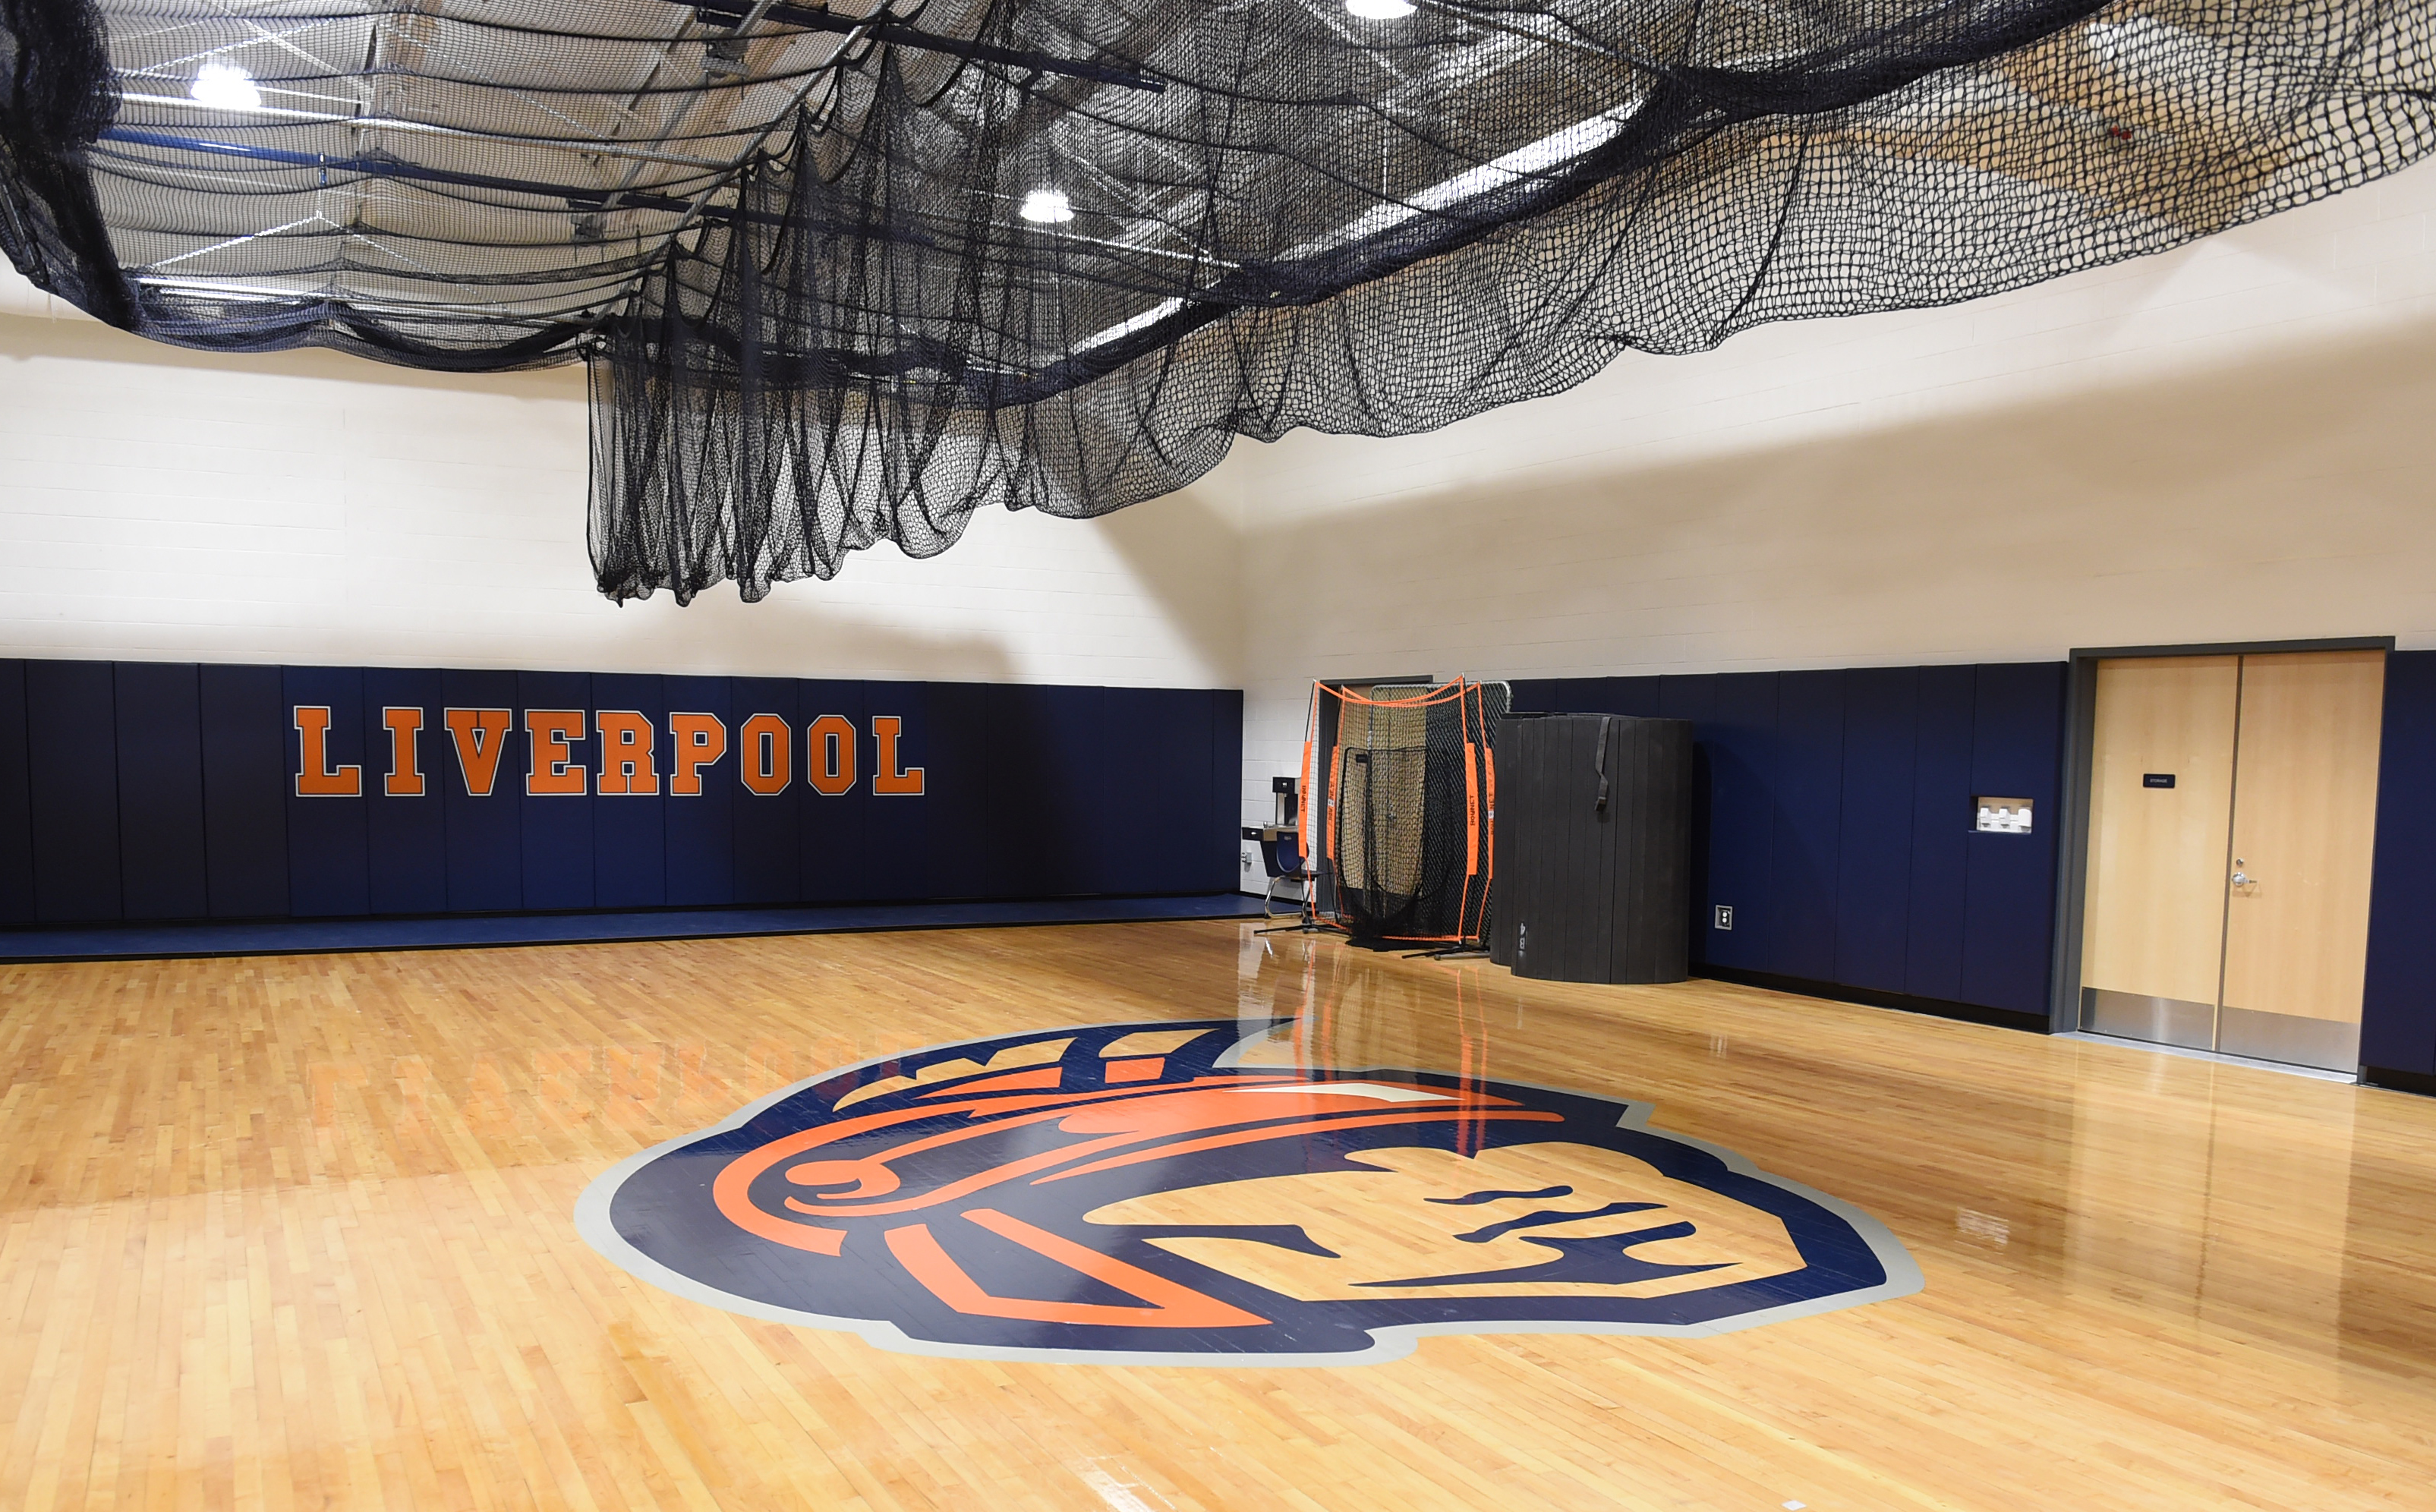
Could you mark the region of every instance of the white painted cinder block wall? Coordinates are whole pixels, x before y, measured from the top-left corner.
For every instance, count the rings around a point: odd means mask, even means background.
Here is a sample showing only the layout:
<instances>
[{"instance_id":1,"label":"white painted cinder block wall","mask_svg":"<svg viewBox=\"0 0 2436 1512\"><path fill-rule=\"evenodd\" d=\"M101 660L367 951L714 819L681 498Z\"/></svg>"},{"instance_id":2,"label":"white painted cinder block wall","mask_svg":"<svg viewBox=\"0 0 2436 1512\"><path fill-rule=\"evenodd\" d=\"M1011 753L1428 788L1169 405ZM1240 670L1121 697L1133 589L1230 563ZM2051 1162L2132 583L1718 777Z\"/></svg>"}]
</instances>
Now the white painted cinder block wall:
<instances>
[{"instance_id":1,"label":"white painted cinder block wall","mask_svg":"<svg viewBox=\"0 0 2436 1512\"><path fill-rule=\"evenodd\" d=\"M585 547L587 438L583 375L576 368L495 377L422 374L322 352L226 357L182 352L107 330L9 275L0 293L0 655L866 677L1132 686L1239 686L1237 529L1203 494L1187 493L1089 523L995 511L977 518L961 547L924 563L885 546L856 555L835 582L785 584L753 606L723 585L681 610L666 594L618 608L591 589Z\"/></svg>"},{"instance_id":2,"label":"white painted cinder block wall","mask_svg":"<svg viewBox=\"0 0 2436 1512\"><path fill-rule=\"evenodd\" d=\"M1091 523L987 514L956 550L928 563L863 552L835 582L788 584L752 607L722 589L682 611L665 598L618 610L591 594L583 553L584 423L579 376L569 371L481 380L413 374L320 353L223 359L173 352L100 329L22 287L0 290L0 654L814 674L1246 687L1245 815L1266 813L1268 777L1295 770L1311 676L1418 673L1530 676L2061 657L2069 647L2378 634L2436 646L2436 165L2183 251L1956 308L1760 329L1697 357L1627 356L1581 389L1414 439L1294 438L1246 446L1195 490Z\"/></svg>"},{"instance_id":3,"label":"white painted cinder block wall","mask_svg":"<svg viewBox=\"0 0 2436 1512\"><path fill-rule=\"evenodd\" d=\"M1579 389L1418 437L1381 440L1296 434L1272 446L1242 446L1219 478L1241 502L1244 526L1247 815L1267 811L1269 777L1297 767L1310 678L1419 672L1519 677L2063 658L2070 648L2392 634L2406 649L2436 642L2436 164L2170 253L1956 307L1761 328L1699 356L1626 355Z\"/></svg>"}]
</instances>

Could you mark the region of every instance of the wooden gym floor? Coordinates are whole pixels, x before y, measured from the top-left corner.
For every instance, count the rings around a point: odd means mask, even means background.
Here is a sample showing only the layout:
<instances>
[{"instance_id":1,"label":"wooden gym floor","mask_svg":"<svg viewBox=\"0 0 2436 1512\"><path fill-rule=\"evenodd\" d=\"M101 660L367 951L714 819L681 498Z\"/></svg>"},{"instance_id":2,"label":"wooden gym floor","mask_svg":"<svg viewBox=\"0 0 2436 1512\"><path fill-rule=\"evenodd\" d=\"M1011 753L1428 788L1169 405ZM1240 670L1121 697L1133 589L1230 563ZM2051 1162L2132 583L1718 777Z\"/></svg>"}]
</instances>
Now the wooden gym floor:
<instances>
[{"instance_id":1,"label":"wooden gym floor","mask_svg":"<svg viewBox=\"0 0 2436 1512\"><path fill-rule=\"evenodd\" d=\"M0 969L0 1507L1193 1508L1958 1508L2429 1507L2436 1497L2436 1100L1696 982L1659 989L1526 984L1489 965L1410 962L1225 923L1186 923ZM1406 1359L1340 1368L1216 1368L1021 1364L891 1354L848 1334L757 1321L661 1292L600 1259L572 1225L577 1195L606 1168L820 1069L939 1042L1071 1024L1232 1016L1302 1012L1330 1064L1453 1070L1655 1102L1655 1126L1714 1142L1883 1220L1925 1272L1920 1294L1708 1338L1539 1335L1424 1338Z\"/></svg>"}]
</instances>

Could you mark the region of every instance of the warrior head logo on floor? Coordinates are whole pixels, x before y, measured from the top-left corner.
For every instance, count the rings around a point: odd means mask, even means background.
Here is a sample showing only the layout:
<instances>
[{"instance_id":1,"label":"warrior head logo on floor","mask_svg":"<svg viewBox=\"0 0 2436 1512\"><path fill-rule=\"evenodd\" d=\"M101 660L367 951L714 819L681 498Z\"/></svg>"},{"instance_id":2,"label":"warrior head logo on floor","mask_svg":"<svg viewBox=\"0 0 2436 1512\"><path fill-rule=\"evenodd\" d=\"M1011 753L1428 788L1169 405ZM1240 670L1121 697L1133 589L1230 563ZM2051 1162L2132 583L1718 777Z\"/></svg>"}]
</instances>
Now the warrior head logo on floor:
<instances>
[{"instance_id":1,"label":"warrior head logo on floor","mask_svg":"<svg viewBox=\"0 0 2436 1512\"><path fill-rule=\"evenodd\" d=\"M1758 1172L1730 1154L1643 1127L1644 1104L1411 1070L1314 1071L1298 1064L1290 1019L1262 1029L1224 1022L1106 1026L935 1047L801 1084L712 1129L645 1153L594 1182L577 1210L586 1240L631 1272L679 1294L759 1317L853 1330L890 1348L997 1357L1278 1364L1387 1359L1431 1332L1712 1332L1907 1294L1921 1285L1918 1268L1882 1225L1840 1203Z\"/></svg>"}]
</instances>

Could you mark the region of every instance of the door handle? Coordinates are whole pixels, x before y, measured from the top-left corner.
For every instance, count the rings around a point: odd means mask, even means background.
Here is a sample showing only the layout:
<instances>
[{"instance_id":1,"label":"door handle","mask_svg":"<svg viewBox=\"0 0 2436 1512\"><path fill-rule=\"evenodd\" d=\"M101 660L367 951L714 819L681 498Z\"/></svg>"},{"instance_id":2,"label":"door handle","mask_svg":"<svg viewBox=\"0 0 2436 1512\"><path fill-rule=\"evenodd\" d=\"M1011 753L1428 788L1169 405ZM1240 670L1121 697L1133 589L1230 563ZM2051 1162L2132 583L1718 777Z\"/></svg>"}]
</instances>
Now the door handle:
<instances>
[{"instance_id":1,"label":"door handle","mask_svg":"<svg viewBox=\"0 0 2436 1512\"><path fill-rule=\"evenodd\" d=\"M2231 879L2233 884L2236 886L2247 885L2253 880L2244 872L2236 871L2233 875Z\"/></svg>"}]
</instances>

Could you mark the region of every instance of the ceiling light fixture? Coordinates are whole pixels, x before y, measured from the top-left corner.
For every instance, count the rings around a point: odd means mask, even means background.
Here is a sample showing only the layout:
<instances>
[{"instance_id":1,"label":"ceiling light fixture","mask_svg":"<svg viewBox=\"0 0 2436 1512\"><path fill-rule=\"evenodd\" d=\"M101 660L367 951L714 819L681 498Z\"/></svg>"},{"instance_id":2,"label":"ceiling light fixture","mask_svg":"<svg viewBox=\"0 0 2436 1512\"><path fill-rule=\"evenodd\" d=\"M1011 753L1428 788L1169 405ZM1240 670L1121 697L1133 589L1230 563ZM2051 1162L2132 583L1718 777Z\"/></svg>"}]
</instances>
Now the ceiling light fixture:
<instances>
[{"instance_id":1,"label":"ceiling light fixture","mask_svg":"<svg viewBox=\"0 0 2436 1512\"><path fill-rule=\"evenodd\" d=\"M1395 20L1411 14L1418 9L1412 0L1345 0L1345 9L1355 17L1371 20Z\"/></svg>"},{"instance_id":2,"label":"ceiling light fixture","mask_svg":"<svg viewBox=\"0 0 2436 1512\"><path fill-rule=\"evenodd\" d=\"M1021 218L1035 223L1062 223L1073 219L1073 212L1068 197L1063 191L1052 188L1031 190L1021 202L1018 212Z\"/></svg>"},{"instance_id":3,"label":"ceiling light fixture","mask_svg":"<svg viewBox=\"0 0 2436 1512\"><path fill-rule=\"evenodd\" d=\"M190 88L190 97L200 104L218 109L239 111L258 111L262 105L261 92L251 75L241 68L224 61L211 61L202 65Z\"/></svg>"}]
</instances>

